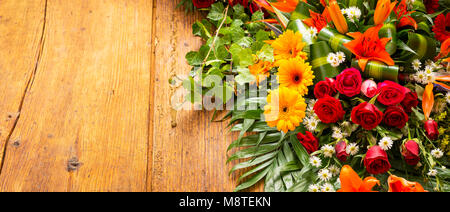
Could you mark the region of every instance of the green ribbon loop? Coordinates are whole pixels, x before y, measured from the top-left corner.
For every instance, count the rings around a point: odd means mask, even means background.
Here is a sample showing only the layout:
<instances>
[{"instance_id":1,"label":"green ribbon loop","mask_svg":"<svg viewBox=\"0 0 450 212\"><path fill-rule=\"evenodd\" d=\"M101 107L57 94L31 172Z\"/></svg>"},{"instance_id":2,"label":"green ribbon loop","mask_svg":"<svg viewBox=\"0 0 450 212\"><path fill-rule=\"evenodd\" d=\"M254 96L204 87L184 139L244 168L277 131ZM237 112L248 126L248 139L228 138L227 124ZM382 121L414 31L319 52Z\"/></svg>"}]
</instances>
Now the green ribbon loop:
<instances>
[{"instance_id":1,"label":"green ribbon loop","mask_svg":"<svg viewBox=\"0 0 450 212\"><path fill-rule=\"evenodd\" d=\"M340 51L345 52L346 56L350 58L352 54L351 51L346 48L343 44L344 44L349 42L353 40L351 38L341 34L334 29L327 27L321 30L318 36L318 40L320 41L324 41L328 42L332 49L336 52Z\"/></svg>"},{"instance_id":2,"label":"green ribbon loop","mask_svg":"<svg viewBox=\"0 0 450 212\"><path fill-rule=\"evenodd\" d=\"M333 51L331 49L327 42L323 41L318 41L311 45L310 46L310 54L309 56L311 61L312 69L314 72L315 77L314 82L315 83L326 80L324 79L327 78L333 78L337 76L340 72L341 70L337 68L332 67L327 61L327 55Z\"/></svg>"},{"instance_id":3,"label":"green ribbon loop","mask_svg":"<svg viewBox=\"0 0 450 212\"><path fill-rule=\"evenodd\" d=\"M387 80L398 82L399 67L397 66L389 66L381 62L377 61L369 61L366 67L364 72L362 72L363 76L367 78L373 78L380 81ZM352 62L352 67L358 68L359 69L358 61L354 59Z\"/></svg>"}]
</instances>

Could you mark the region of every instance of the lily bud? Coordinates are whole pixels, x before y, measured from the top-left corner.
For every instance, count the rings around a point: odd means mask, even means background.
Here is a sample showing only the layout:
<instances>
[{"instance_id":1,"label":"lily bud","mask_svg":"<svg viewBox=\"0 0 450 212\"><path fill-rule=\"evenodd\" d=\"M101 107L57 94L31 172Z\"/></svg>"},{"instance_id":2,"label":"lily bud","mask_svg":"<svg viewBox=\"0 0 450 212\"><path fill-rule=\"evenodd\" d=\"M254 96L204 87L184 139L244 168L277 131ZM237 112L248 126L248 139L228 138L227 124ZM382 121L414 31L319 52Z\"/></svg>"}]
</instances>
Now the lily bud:
<instances>
[{"instance_id":1,"label":"lily bud","mask_svg":"<svg viewBox=\"0 0 450 212\"><path fill-rule=\"evenodd\" d=\"M384 22L389 16L395 7L397 2L392 2L391 4L390 0L379 0L377 3L377 4L374 15L374 21L375 25L379 25L384 23Z\"/></svg>"},{"instance_id":2,"label":"lily bud","mask_svg":"<svg viewBox=\"0 0 450 212\"><path fill-rule=\"evenodd\" d=\"M438 125L435 120L429 120L425 122L425 128L427 137L431 140L437 140L438 136L439 136Z\"/></svg>"},{"instance_id":3,"label":"lily bud","mask_svg":"<svg viewBox=\"0 0 450 212\"><path fill-rule=\"evenodd\" d=\"M327 8L331 18L337 30L342 34L344 34L348 32L348 26L345 18L336 0L330 0L329 6Z\"/></svg>"},{"instance_id":4,"label":"lily bud","mask_svg":"<svg viewBox=\"0 0 450 212\"><path fill-rule=\"evenodd\" d=\"M361 92L367 97L369 98L373 98L377 93L378 89L377 83L372 80L367 80L365 81L364 81L361 88Z\"/></svg>"}]
</instances>

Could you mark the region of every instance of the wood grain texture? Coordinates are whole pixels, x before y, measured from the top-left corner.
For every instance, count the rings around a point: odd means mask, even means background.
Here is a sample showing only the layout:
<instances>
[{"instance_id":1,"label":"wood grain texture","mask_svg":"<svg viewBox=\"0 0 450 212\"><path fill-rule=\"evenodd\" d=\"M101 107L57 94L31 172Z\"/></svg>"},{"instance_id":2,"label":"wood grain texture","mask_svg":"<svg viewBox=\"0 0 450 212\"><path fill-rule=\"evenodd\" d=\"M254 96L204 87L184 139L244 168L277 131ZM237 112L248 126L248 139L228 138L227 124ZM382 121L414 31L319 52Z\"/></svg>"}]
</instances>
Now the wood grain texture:
<instances>
[{"instance_id":1,"label":"wood grain texture","mask_svg":"<svg viewBox=\"0 0 450 212\"><path fill-rule=\"evenodd\" d=\"M41 48L41 39L43 30L45 11L45 0L24 1L8 0L2 0L0 3L0 163L5 149L5 144L11 133L19 116L23 98L27 88L31 81L36 65Z\"/></svg>"},{"instance_id":2,"label":"wood grain texture","mask_svg":"<svg viewBox=\"0 0 450 212\"><path fill-rule=\"evenodd\" d=\"M189 110L174 113L170 106L170 97L177 90L167 82L175 75L186 75L190 68L185 61L185 54L200 47L202 41L192 35L192 23L204 17L204 13L185 14L183 10L174 8L180 0L71 0L0 0L0 151L6 150L0 172L0 191L233 191L239 174L227 175L233 164L226 164L227 153L226 148L237 136L228 132L227 123L210 123L212 112ZM253 191L260 191L263 184L259 184Z\"/></svg>"},{"instance_id":3,"label":"wood grain texture","mask_svg":"<svg viewBox=\"0 0 450 212\"><path fill-rule=\"evenodd\" d=\"M24 100L20 118L10 140L18 143L9 142L3 167L0 177L0 187L2 191L146 191L148 150L149 100L152 15L153 8L152 1L144 0L97 0L93 1L75 0L49 0L47 7L43 49L35 77Z\"/></svg>"},{"instance_id":4,"label":"wood grain texture","mask_svg":"<svg viewBox=\"0 0 450 212\"><path fill-rule=\"evenodd\" d=\"M238 175L234 174L229 177L228 172L233 164L226 164L227 154L226 150L228 146L237 135L229 133L226 122L220 123L211 123L212 112L189 110L179 111L175 116L170 106L170 96L169 91L173 90L167 81L176 75L183 76L189 73L190 68L185 59L185 53L197 50L202 45L202 40L192 35L192 24L196 21L201 19L206 14L195 13L194 15L185 13L182 9L174 10L178 1L156 1L155 24L158 28L155 32L155 54L153 112L153 162L150 167L151 179L148 184L148 190L157 191L234 191ZM261 190L261 185L253 190ZM176 127L171 126L176 122Z\"/></svg>"}]
</instances>

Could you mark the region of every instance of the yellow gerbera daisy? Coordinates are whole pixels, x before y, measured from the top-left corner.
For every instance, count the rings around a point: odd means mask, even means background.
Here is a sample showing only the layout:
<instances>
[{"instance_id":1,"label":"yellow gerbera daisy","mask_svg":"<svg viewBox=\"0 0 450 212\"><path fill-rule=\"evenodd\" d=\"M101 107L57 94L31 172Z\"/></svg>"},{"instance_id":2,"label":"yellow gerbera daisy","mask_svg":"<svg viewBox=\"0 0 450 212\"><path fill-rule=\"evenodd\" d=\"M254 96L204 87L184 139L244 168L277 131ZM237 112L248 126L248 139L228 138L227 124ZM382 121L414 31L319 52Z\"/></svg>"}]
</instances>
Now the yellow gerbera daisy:
<instances>
[{"instance_id":1,"label":"yellow gerbera daisy","mask_svg":"<svg viewBox=\"0 0 450 212\"><path fill-rule=\"evenodd\" d=\"M268 104L264 107L265 111L264 113L267 124L271 127L275 127L276 126L278 130L286 133L290 130L293 131L303 120L305 116L305 112L307 106L303 97L295 90L284 87L280 87L279 89L273 91L268 95L267 100Z\"/></svg>"},{"instance_id":2,"label":"yellow gerbera daisy","mask_svg":"<svg viewBox=\"0 0 450 212\"><path fill-rule=\"evenodd\" d=\"M255 76L257 85L259 86L259 83L265 79L270 76L270 71L273 67L272 63L267 61L264 61L260 60L260 61L256 63L253 65L249 66L250 73Z\"/></svg>"},{"instance_id":3,"label":"yellow gerbera daisy","mask_svg":"<svg viewBox=\"0 0 450 212\"><path fill-rule=\"evenodd\" d=\"M308 86L313 85L313 80L315 77L312 70L310 65L302 59L298 58L292 58L292 59L280 61L279 64L280 66L278 70L278 80L281 87L287 87L291 89L295 89L301 94L299 95L304 95L308 93Z\"/></svg>"},{"instance_id":4,"label":"yellow gerbera daisy","mask_svg":"<svg viewBox=\"0 0 450 212\"><path fill-rule=\"evenodd\" d=\"M285 32L272 42L270 42L272 47L274 48L274 56L275 60L281 60L299 57L305 60L307 59L307 55L306 53L302 51L306 44L302 40L302 34L299 32L295 32L295 34L292 30L288 30Z\"/></svg>"}]
</instances>

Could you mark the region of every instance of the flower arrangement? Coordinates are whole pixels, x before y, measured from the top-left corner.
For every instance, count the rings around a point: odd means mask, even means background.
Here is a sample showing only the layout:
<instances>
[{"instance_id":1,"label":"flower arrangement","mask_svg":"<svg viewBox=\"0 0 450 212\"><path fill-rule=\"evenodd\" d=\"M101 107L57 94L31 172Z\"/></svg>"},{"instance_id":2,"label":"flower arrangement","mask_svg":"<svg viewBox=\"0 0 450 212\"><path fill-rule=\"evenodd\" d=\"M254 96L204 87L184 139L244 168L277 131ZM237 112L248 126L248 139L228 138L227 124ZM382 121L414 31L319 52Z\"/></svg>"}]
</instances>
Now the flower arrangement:
<instances>
[{"instance_id":1,"label":"flower arrangement","mask_svg":"<svg viewBox=\"0 0 450 212\"><path fill-rule=\"evenodd\" d=\"M214 121L218 110L227 109L227 113L220 121L229 119L231 131L240 133L238 139L229 146L230 155L227 162L244 159L229 171L246 170L240 177L236 191L247 189L263 179L266 191L336 191L347 192L390 191L450 191L450 171L445 167L449 165L450 148L449 141L450 117L447 105L450 101L449 71L450 55L450 20L449 5L442 1L404 0L399 1L383 0L322 0L318 1L308 0L232 0L224 1L204 0L185 0L182 4L191 3L194 7L209 10L207 18L193 24L193 33L207 41L199 50L187 54L186 59L193 68L183 84L188 93L184 98L188 102L201 105L203 109L215 109Z\"/></svg>"}]
</instances>

